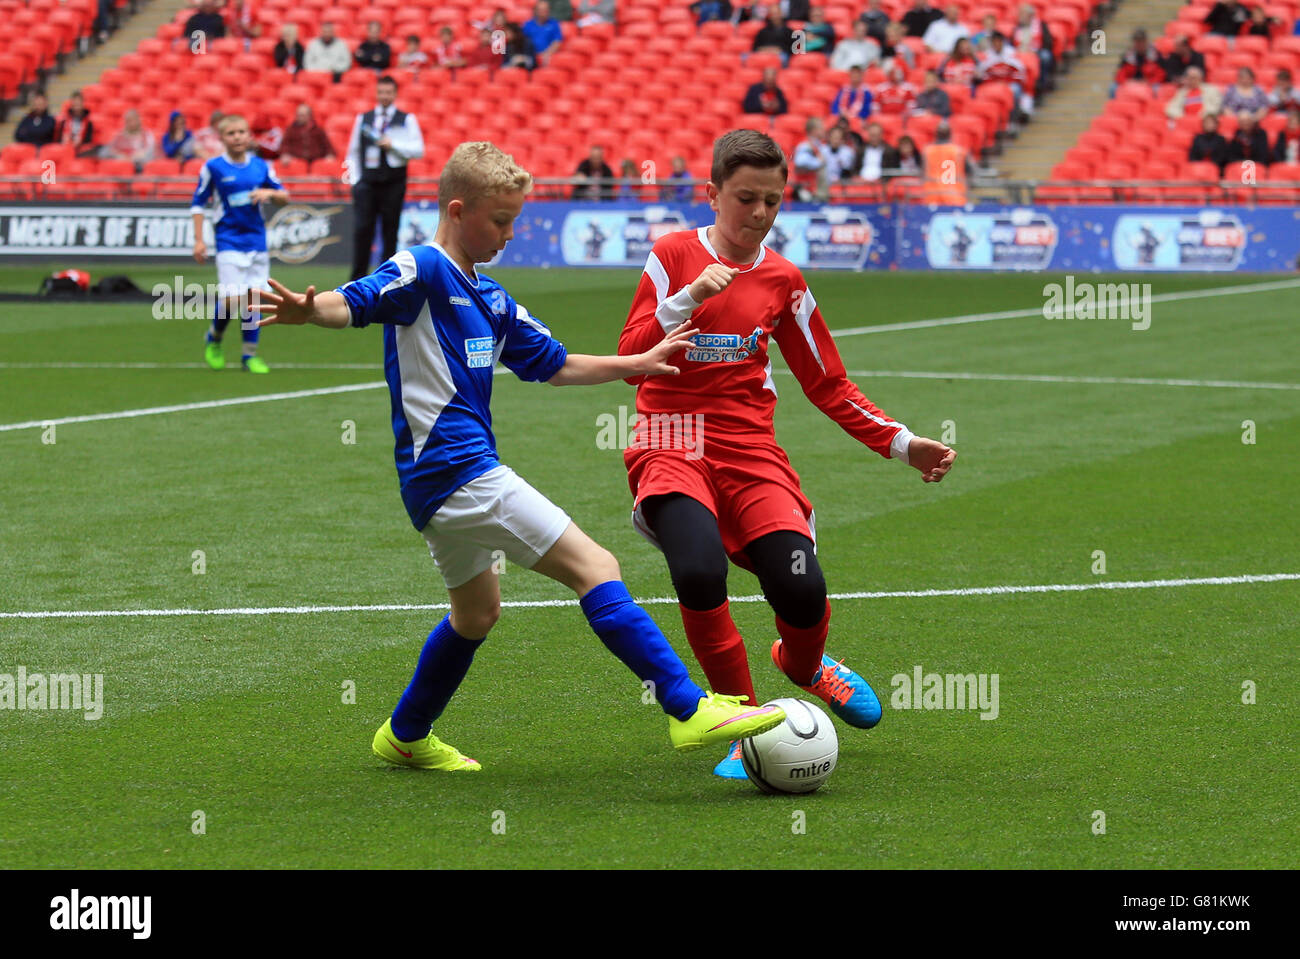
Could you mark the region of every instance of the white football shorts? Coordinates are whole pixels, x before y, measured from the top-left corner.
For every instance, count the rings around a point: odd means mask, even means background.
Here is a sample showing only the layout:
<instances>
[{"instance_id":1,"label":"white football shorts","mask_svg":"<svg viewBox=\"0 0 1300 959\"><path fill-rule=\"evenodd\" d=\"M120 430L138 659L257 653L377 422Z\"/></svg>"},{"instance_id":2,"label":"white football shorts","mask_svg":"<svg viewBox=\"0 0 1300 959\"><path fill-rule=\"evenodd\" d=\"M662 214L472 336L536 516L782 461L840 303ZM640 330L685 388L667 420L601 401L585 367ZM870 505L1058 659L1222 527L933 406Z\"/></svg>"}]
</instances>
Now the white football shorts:
<instances>
[{"instance_id":1,"label":"white football shorts","mask_svg":"<svg viewBox=\"0 0 1300 959\"><path fill-rule=\"evenodd\" d=\"M242 295L253 290L269 289L269 256L268 252L219 251L215 257L219 285L224 295Z\"/></svg>"},{"instance_id":2,"label":"white football shorts","mask_svg":"<svg viewBox=\"0 0 1300 959\"><path fill-rule=\"evenodd\" d=\"M459 488L445 501L421 532L449 590L463 585L504 558L526 568L532 568L555 543L571 522L569 515L521 478L508 466L500 465Z\"/></svg>"}]
</instances>

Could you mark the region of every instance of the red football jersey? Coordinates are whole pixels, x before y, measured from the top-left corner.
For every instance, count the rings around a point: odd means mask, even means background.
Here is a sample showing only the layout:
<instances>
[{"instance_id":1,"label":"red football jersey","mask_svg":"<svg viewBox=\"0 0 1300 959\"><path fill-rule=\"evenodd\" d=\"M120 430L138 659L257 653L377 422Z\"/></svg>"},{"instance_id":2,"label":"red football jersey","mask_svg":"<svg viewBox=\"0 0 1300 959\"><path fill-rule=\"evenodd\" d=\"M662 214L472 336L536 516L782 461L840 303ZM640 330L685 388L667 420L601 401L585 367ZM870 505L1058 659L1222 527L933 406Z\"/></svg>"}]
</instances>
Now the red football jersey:
<instances>
[{"instance_id":1,"label":"red football jersey","mask_svg":"<svg viewBox=\"0 0 1300 959\"><path fill-rule=\"evenodd\" d=\"M797 266L765 246L752 264L742 266L719 257L709 242L706 227L664 235L654 244L631 306L618 351L621 355L644 353L687 316L699 330L692 338L693 347L669 359L680 375L629 378L637 386L637 410L642 416L703 413L710 435L774 442L773 415L778 394L767 349L772 338L809 399L853 437L885 457L905 457L912 432L880 411L848 378L832 337ZM741 271L724 291L696 306L686 289L714 261Z\"/></svg>"}]
</instances>

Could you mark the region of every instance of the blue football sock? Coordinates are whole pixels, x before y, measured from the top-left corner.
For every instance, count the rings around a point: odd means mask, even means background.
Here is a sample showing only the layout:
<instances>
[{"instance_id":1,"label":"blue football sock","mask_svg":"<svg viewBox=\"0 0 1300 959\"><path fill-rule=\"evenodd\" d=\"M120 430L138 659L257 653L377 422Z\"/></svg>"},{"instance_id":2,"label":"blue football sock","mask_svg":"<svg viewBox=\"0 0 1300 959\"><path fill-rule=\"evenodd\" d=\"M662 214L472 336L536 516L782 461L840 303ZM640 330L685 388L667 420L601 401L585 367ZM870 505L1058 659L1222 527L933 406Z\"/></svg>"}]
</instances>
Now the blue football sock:
<instances>
[{"instance_id":1,"label":"blue football sock","mask_svg":"<svg viewBox=\"0 0 1300 959\"><path fill-rule=\"evenodd\" d=\"M683 720L694 714L704 691L691 680L685 666L649 615L634 602L623 582L615 580L598 585L581 598L580 605L593 630L607 647L643 681L651 681L657 699L666 713Z\"/></svg>"},{"instance_id":2,"label":"blue football sock","mask_svg":"<svg viewBox=\"0 0 1300 959\"><path fill-rule=\"evenodd\" d=\"M225 331L230 321L230 317L227 315L227 311L219 305L215 311L213 319L207 335L207 342L220 342Z\"/></svg>"},{"instance_id":3,"label":"blue football sock","mask_svg":"<svg viewBox=\"0 0 1300 959\"><path fill-rule=\"evenodd\" d=\"M461 636L451 627L449 614L431 632L421 652L415 672L392 715L391 726L394 734L403 742L412 742L424 739L429 734L432 724L441 714L466 675L482 639L472 640Z\"/></svg>"},{"instance_id":4,"label":"blue football sock","mask_svg":"<svg viewBox=\"0 0 1300 959\"><path fill-rule=\"evenodd\" d=\"M256 354L260 333L260 327L254 325L261 317L261 313L251 313L247 320L241 322L241 331L243 346L243 355L245 359Z\"/></svg>"}]
</instances>

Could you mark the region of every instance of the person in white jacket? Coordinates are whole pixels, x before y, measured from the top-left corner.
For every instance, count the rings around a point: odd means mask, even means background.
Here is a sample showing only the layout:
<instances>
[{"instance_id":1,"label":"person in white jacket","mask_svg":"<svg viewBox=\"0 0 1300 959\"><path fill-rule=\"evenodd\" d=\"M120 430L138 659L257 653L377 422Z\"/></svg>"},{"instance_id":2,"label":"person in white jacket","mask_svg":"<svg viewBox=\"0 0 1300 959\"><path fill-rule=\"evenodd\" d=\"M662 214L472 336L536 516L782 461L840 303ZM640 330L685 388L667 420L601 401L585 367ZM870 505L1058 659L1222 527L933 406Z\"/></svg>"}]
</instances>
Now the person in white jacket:
<instances>
[{"instance_id":1,"label":"person in white jacket","mask_svg":"<svg viewBox=\"0 0 1300 959\"><path fill-rule=\"evenodd\" d=\"M320 26L321 33L307 44L302 67L306 71L328 72L332 74L336 83L353 64L352 53L346 42L335 36L334 23L324 20Z\"/></svg>"}]
</instances>

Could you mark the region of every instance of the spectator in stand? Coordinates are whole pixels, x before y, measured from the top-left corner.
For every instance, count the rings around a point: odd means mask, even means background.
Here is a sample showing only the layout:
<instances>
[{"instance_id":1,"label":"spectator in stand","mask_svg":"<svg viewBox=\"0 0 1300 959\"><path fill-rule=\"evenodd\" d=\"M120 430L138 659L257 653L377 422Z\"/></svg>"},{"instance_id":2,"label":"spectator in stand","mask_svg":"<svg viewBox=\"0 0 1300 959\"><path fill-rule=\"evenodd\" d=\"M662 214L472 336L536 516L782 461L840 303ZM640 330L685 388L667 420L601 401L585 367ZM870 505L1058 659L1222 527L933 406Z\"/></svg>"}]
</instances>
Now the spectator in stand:
<instances>
[{"instance_id":1,"label":"spectator in stand","mask_svg":"<svg viewBox=\"0 0 1300 959\"><path fill-rule=\"evenodd\" d=\"M281 26L281 36L273 50L273 56L276 66L285 69L292 74L303 68L305 56L305 50L299 39L298 28L295 23L287 22Z\"/></svg>"},{"instance_id":2,"label":"spectator in stand","mask_svg":"<svg viewBox=\"0 0 1300 959\"><path fill-rule=\"evenodd\" d=\"M990 39L993 34L998 32L995 14L985 13L981 21L981 30L971 37L973 47L978 55L982 55L990 45Z\"/></svg>"},{"instance_id":3,"label":"spectator in stand","mask_svg":"<svg viewBox=\"0 0 1300 959\"><path fill-rule=\"evenodd\" d=\"M179 110L173 110L169 116L168 127L161 140L161 146L163 154L166 158L175 159L180 163L197 156L197 144L192 132L187 128L183 112Z\"/></svg>"},{"instance_id":4,"label":"spectator in stand","mask_svg":"<svg viewBox=\"0 0 1300 959\"><path fill-rule=\"evenodd\" d=\"M1272 161L1273 153L1264 130L1260 128L1254 114L1244 112L1239 115L1238 127L1228 144L1228 162L1252 161L1258 165L1268 166Z\"/></svg>"},{"instance_id":5,"label":"spectator in stand","mask_svg":"<svg viewBox=\"0 0 1300 959\"><path fill-rule=\"evenodd\" d=\"M1300 164L1300 106L1292 109L1288 113L1286 126L1279 132L1274 147L1274 163Z\"/></svg>"},{"instance_id":6,"label":"spectator in stand","mask_svg":"<svg viewBox=\"0 0 1300 959\"><path fill-rule=\"evenodd\" d=\"M156 142L154 135L147 129L142 126L138 111L134 109L128 109L123 116L123 128L103 148L101 156L106 159L118 159L131 161L134 165L137 173L141 172L145 164L155 158Z\"/></svg>"},{"instance_id":7,"label":"spectator in stand","mask_svg":"<svg viewBox=\"0 0 1300 959\"><path fill-rule=\"evenodd\" d=\"M861 152L863 144L863 137L853 129L848 116L840 115L830 129L840 131L846 143L854 149L857 158L853 166L855 171L861 166Z\"/></svg>"},{"instance_id":8,"label":"spectator in stand","mask_svg":"<svg viewBox=\"0 0 1300 959\"><path fill-rule=\"evenodd\" d=\"M256 0L237 0L230 24L230 32L233 37L245 40L244 46L246 50L250 48L252 40L260 37L263 31L263 25L256 20Z\"/></svg>"},{"instance_id":9,"label":"spectator in stand","mask_svg":"<svg viewBox=\"0 0 1300 959\"><path fill-rule=\"evenodd\" d=\"M1210 32L1227 37L1236 37L1240 32L1242 27L1249 23L1250 15L1249 10L1236 0L1228 0L1228 2L1217 2L1203 21L1210 26Z\"/></svg>"},{"instance_id":10,"label":"spectator in stand","mask_svg":"<svg viewBox=\"0 0 1300 959\"><path fill-rule=\"evenodd\" d=\"M278 159L281 154L284 132L278 121L268 111L262 111L256 114L250 128L252 139L251 148L257 156L265 160Z\"/></svg>"},{"instance_id":11,"label":"spectator in stand","mask_svg":"<svg viewBox=\"0 0 1300 959\"><path fill-rule=\"evenodd\" d=\"M964 146L952 142L950 124L945 120L937 125L933 142L921 149L919 169L925 180L923 198L926 203L942 205L965 205L967 201L967 177L976 171L968 151ZM956 174L955 181L951 174L955 169Z\"/></svg>"},{"instance_id":12,"label":"spectator in stand","mask_svg":"<svg viewBox=\"0 0 1300 959\"><path fill-rule=\"evenodd\" d=\"M813 6L810 11L809 19L804 29L806 37L805 42L805 53L821 53L828 56L832 54L837 40L833 26L826 21L824 8L820 6Z\"/></svg>"},{"instance_id":13,"label":"spectator in stand","mask_svg":"<svg viewBox=\"0 0 1300 959\"><path fill-rule=\"evenodd\" d=\"M882 178L884 171L898 167L898 152L884 140L882 125L873 122L868 125L866 138L863 144L862 156L858 174L860 178L869 182L876 182Z\"/></svg>"},{"instance_id":14,"label":"spectator in stand","mask_svg":"<svg viewBox=\"0 0 1300 959\"><path fill-rule=\"evenodd\" d=\"M392 53L390 45L383 39L383 25L377 21L370 21L367 25L366 39L359 44L353 55L357 66L381 72L386 71L391 65Z\"/></svg>"},{"instance_id":15,"label":"spectator in stand","mask_svg":"<svg viewBox=\"0 0 1300 959\"><path fill-rule=\"evenodd\" d=\"M903 135L899 139L895 149L896 157L896 162L892 170L903 176L921 176L921 157L914 140L908 135Z\"/></svg>"},{"instance_id":16,"label":"spectator in stand","mask_svg":"<svg viewBox=\"0 0 1300 959\"><path fill-rule=\"evenodd\" d=\"M732 19L733 11L731 3L726 0L697 0L689 5L689 10L697 16L697 26L709 21L728 21Z\"/></svg>"},{"instance_id":17,"label":"spectator in stand","mask_svg":"<svg viewBox=\"0 0 1300 959\"><path fill-rule=\"evenodd\" d=\"M313 39L307 44L303 62L303 69L307 71L324 72L332 73L335 83L340 81L343 75L352 65L351 51L345 42L335 35L335 27L332 21L322 21L320 25L320 35Z\"/></svg>"},{"instance_id":18,"label":"spectator in stand","mask_svg":"<svg viewBox=\"0 0 1300 959\"><path fill-rule=\"evenodd\" d=\"M573 18L576 25L579 29L606 23L612 24L616 22L616 0L581 0Z\"/></svg>"},{"instance_id":19,"label":"spectator in stand","mask_svg":"<svg viewBox=\"0 0 1300 959\"><path fill-rule=\"evenodd\" d=\"M787 64L793 47L794 35L782 14L779 4L774 4L769 7L764 25L755 35L752 48L755 53L773 52L779 54L783 65Z\"/></svg>"},{"instance_id":20,"label":"spectator in stand","mask_svg":"<svg viewBox=\"0 0 1300 959\"><path fill-rule=\"evenodd\" d=\"M975 85L983 79L979 61L975 57L972 45L969 39L964 38L957 41L952 52L939 66L938 73L942 82L948 84L958 84L968 86L973 90ZM990 52L994 49L990 43Z\"/></svg>"},{"instance_id":21,"label":"spectator in stand","mask_svg":"<svg viewBox=\"0 0 1300 959\"><path fill-rule=\"evenodd\" d=\"M1040 69L1036 93L1040 95L1047 89L1051 88L1055 65L1054 42L1045 22L1038 15L1033 5L1024 2L1019 8L1017 24L1011 38L1014 47L1022 57L1031 55L1038 58Z\"/></svg>"},{"instance_id":22,"label":"spectator in stand","mask_svg":"<svg viewBox=\"0 0 1300 959\"><path fill-rule=\"evenodd\" d=\"M1300 92L1292 84L1292 74L1290 70L1285 68L1280 68L1276 72L1274 89L1269 93L1269 104L1273 109L1284 112L1294 109L1300 109Z\"/></svg>"},{"instance_id":23,"label":"spectator in stand","mask_svg":"<svg viewBox=\"0 0 1300 959\"><path fill-rule=\"evenodd\" d=\"M852 179L859 167L854 146L847 141L843 127L837 124L827 131L827 180L830 185L841 184Z\"/></svg>"},{"instance_id":24,"label":"spectator in stand","mask_svg":"<svg viewBox=\"0 0 1300 959\"><path fill-rule=\"evenodd\" d=\"M809 180L814 184L811 193L811 198L823 202L829 198L829 190L828 167L830 163L829 148L824 138L824 129L822 121L817 118L809 118L805 125L806 138L797 144L793 157L793 175ZM806 187L796 189L796 198L806 201L809 197Z\"/></svg>"},{"instance_id":25,"label":"spectator in stand","mask_svg":"<svg viewBox=\"0 0 1300 959\"><path fill-rule=\"evenodd\" d=\"M220 134L219 125L224 115L221 110L214 110L210 116L209 125L194 132L196 147L196 154L198 158L205 161L213 157L223 155L225 151L225 146Z\"/></svg>"},{"instance_id":26,"label":"spectator in stand","mask_svg":"<svg viewBox=\"0 0 1300 959\"><path fill-rule=\"evenodd\" d=\"M550 4L545 0L541 0L535 5L533 18L523 25L523 31L531 42L535 52L536 61L544 66L548 63L550 58L560 47L563 37L559 22L551 16Z\"/></svg>"},{"instance_id":27,"label":"spectator in stand","mask_svg":"<svg viewBox=\"0 0 1300 959\"><path fill-rule=\"evenodd\" d=\"M932 23L943 18L943 14L937 9L931 6L927 0L913 0L913 6L899 19L906 31L906 35L910 37L923 38L926 32Z\"/></svg>"},{"instance_id":28,"label":"spectator in stand","mask_svg":"<svg viewBox=\"0 0 1300 959\"><path fill-rule=\"evenodd\" d=\"M493 31L489 28L480 28L479 45L472 49L466 57L468 68L485 68L490 71L494 71L502 66L504 58L503 54L495 49L493 39Z\"/></svg>"},{"instance_id":29,"label":"spectator in stand","mask_svg":"<svg viewBox=\"0 0 1300 959\"><path fill-rule=\"evenodd\" d=\"M844 72L855 66L863 68L869 67L881 60L881 45L877 40L869 36L867 24L861 20L854 21L852 36L839 42L831 55L830 64L831 69Z\"/></svg>"},{"instance_id":30,"label":"spectator in stand","mask_svg":"<svg viewBox=\"0 0 1300 959\"><path fill-rule=\"evenodd\" d=\"M1026 122L1032 116L1035 104L1033 94L1028 88L1028 76L1024 66L1013 49L1006 41L1004 35L997 33L992 36L990 48L979 62L979 74L983 80L998 81L1010 84L1013 92L1020 115L1016 120L1021 123Z\"/></svg>"},{"instance_id":31,"label":"spectator in stand","mask_svg":"<svg viewBox=\"0 0 1300 959\"><path fill-rule=\"evenodd\" d=\"M1219 113L1222 105L1222 94L1213 84L1203 83L1203 74L1199 68L1192 66L1184 71L1178 90L1168 102L1165 109L1166 116L1173 120L1198 113Z\"/></svg>"},{"instance_id":32,"label":"spectator in stand","mask_svg":"<svg viewBox=\"0 0 1300 959\"><path fill-rule=\"evenodd\" d=\"M94 127L80 90L72 92L65 106L63 117L57 122L56 139L59 143L72 146L77 157L92 156L98 151L94 141Z\"/></svg>"},{"instance_id":33,"label":"spectator in stand","mask_svg":"<svg viewBox=\"0 0 1300 959\"><path fill-rule=\"evenodd\" d=\"M1154 84L1164 83L1165 75L1158 52L1149 42L1146 30L1138 28L1132 35L1132 45L1121 55L1121 61L1114 80L1116 85L1132 80L1139 80Z\"/></svg>"},{"instance_id":34,"label":"spectator in stand","mask_svg":"<svg viewBox=\"0 0 1300 959\"><path fill-rule=\"evenodd\" d=\"M620 163L620 168L618 176L618 182L615 192L615 198L619 200L640 200L640 184L635 162L629 158L625 158Z\"/></svg>"},{"instance_id":35,"label":"spectator in stand","mask_svg":"<svg viewBox=\"0 0 1300 959\"><path fill-rule=\"evenodd\" d=\"M294 120L285 131L281 146L281 158L287 160L297 159L309 164L319 160L333 158L336 154L326 132L316 121L312 107L305 102L299 104L296 109Z\"/></svg>"},{"instance_id":36,"label":"spectator in stand","mask_svg":"<svg viewBox=\"0 0 1300 959\"><path fill-rule=\"evenodd\" d=\"M842 115L864 119L871 115L872 95L870 89L863 81L863 69L856 66L849 69L849 82L838 90L830 106L830 112L834 117Z\"/></svg>"},{"instance_id":37,"label":"spectator in stand","mask_svg":"<svg viewBox=\"0 0 1300 959\"><path fill-rule=\"evenodd\" d=\"M905 31L901 23L892 23L887 26L885 40L881 50L882 61L881 68L887 72L899 61L908 70L915 69L915 56L913 51L905 42Z\"/></svg>"},{"instance_id":38,"label":"spectator in stand","mask_svg":"<svg viewBox=\"0 0 1300 959\"><path fill-rule=\"evenodd\" d=\"M769 67L764 69L761 81L752 85L745 95L742 106L742 112L749 114L765 114L769 116L781 115L788 112L788 103L784 93L777 84L777 68Z\"/></svg>"},{"instance_id":39,"label":"spectator in stand","mask_svg":"<svg viewBox=\"0 0 1300 959\"><path fill-rule=\"evenodd\" d=\"M420 49L420 38L418 34L410 34L405 39L406 47L399 56L399 68L415 73L428 66L430 62L430 56ZM484 31L488 36L490 46L490 31Z\"/></svg>"},{"instance_id":40,"label":"spectator in stand","mask_svg":"<svg viewBox=\"0 0 1300 959\"><path fill-rule=\"evenodd\" d=\"M502 66L506 68L521 68L531 71L537 66L537 58L535 48L528 36L519 25L511 22L507 24L504 31L505 41ZM493 42L495 49L495 36Z\"/></svg>"},{"instance_id":41,"label":"spectator in stand","mask_svg":"<svg viewBox=\"0 0 1300 959\"><path fill-rule=\"evenodd\" d=\"M945 10L943 18L935 20L929 25L923 36L922 41L927 48L935 52L950 54L958 39L970 37L969 27L960 22L960 9L954 4L950 4Z\"/></svg>"},{"instance_id":42,"label":"spectator in stand","mask_svg":"<svg viewBox=\"0 0 1300 959\"><path fill-rule=\"evenodd\" d=\"M951 103L949 95L939 84L938 74L935 70L931 69L925 72L923 89L916 95L915 112L934 115L947 119L951 114Z\"/></svg>"},{"instance_id":43,"label":"spectator in stand","mask_svg":"<svg viewBox=\"0 0 1300 959\"><path fill-rule=\"evenodd\" d=\"M881 45L884 41L886 29L891 22L888 14L883 9L883 0L869 0L866 10L860 15L859 21L867 25L867 34Z\"/></svg>"},{"instance_id":44,"label":"spectator in stand","mask_svg":"<svg viewBox=\"0 0 1300 959\"><path fill-rule=\"evenodd\" d=\"M1270 38L1276 30L1283 25L1282 21L1267 14L1263 7L1256 7L1250 10L1250 19L1240 32L1242 36L1250 35Z\"/></svg>"},{"instance_id":45,"label":"spectator in stand","mask_svg":"<svg viewBox=\"0 0 1300 959\"><path fill-rule=\"evenodd\" d=\"M212 40L224 37L226 33L226 26L221 14L217 12L218 4L213 0L203 0L199 6L199 10L190 16L185 23L182 39L190 50L197 53L206 52L206 44Z\"/></svg>"},{"instance_id":46,"label":"spectator in stand","mask_svg":"<svg viewBox=\"0 0 1300 959\"><path fill-rule=\"evenodd\" d=\"M601 180L610 181L614 179L614 172L605 161L603 147L594 144L590 149L589 156L579 163L573 177L574 183L571 200L613 200L615 193L612 183L592 182Z\"/></svg>"},{"instance_id":47,"label":"spectator in stand","mask_svg":"<svg viewBox=\"0 0 1300 959\"><path fill-rule=\"evenodd\" d=\"M1175 38L1174 47L1170 54L1160 62L1167 82L1175 83L1180 81L1188 67L1198 67L1204 77L1205 63L1203 55L1191 48L1188 38L1184 35L1180 35Z\"/></svg>"},{"instance_id":48,"label":"spectator in stand","mask_svg":"<svg viewBox=\"0 0 1300 959\"><path fill-rule=\"evenodd\" d=\"M915 104L916 91L914 86L906 80L906 73L900 65L896 64L887 72L888 79L876 87L874 91L875 112L878 114L904 116L912 112ZM970 46L967 39L965 43Z\"/></svg>"},{"instance_id":49,"label":"spectator in stand","mask_svg":"<svg viewBox=\"0 0 1300 959\"><path fill-rule=\"evenodd\" d=\"M110 28L115 27L114 0L98 0L97 15L92 25L92 29L96 32L96 38L101 44L107 41L110 35Z\"/></svg>"},{"instance_id":50,"label":"spectator in stand","mask_svg":"<svg viewBox=\"0 0 1300 959\"><path fill-rule=\"evenodd\" d=\"M31 144L38 148L55 141L56 135L56 120L48 111L48 99L44 93L38 92L33 95L31 103L32 108L20 121L14 133L15 142Z\"/></svg>"},{"instance_id":51,"label":"spectator in stand","mask_svg":"<svg viewBox=\"0 0 1300 959\"><path fill-rule=\"evenodd\" d=\"M1249 113L1257 123L1269 112L1270 105L1268 96L1256 82L1254 72L1248 67L1240 67L1237 72L1237 82L1225 91L1222 102L1222 109L1236 113L1239 119Z\"/></svg>"},{"instance_id":52,"label":"spectator in stand","mask_svg":"<svg viewBox=\"0 0 1300 959\"><path fill-rule=\"evenodd\" d=\"M661 187L660 194L660 202L690 203L693 199L694 187L689 181L693 179L683 157L675 155L672 159L672 170Z\"/></svg>"},{"instance_id":53,"label":"spectator in stand","mask_svg":"<svg viewBox=\"0 0 1300 959\"><path fill-rule=\"evenodd\" d=\"M439 41L434 47L434 61L437 67L454 69L466 66L467 61L461 44L455 40L452 28L448 26L442 26L439 31Z\"/></svg>"},{"instance_id":54,"label":"spectator in stand","mask_svg":"<svg viewBox=\"0 0 1300 959\"><path fill-rule=\"evenodd\" d=\"M1219 117L1215 114L1204 114L1202 118L1201 132L1196 135L1190 145L1188 157L1189 162L1211 162L1217 166L1221 176L1228 159L1228 142L1219 132Z\"/></svg>"}]
</instances>

